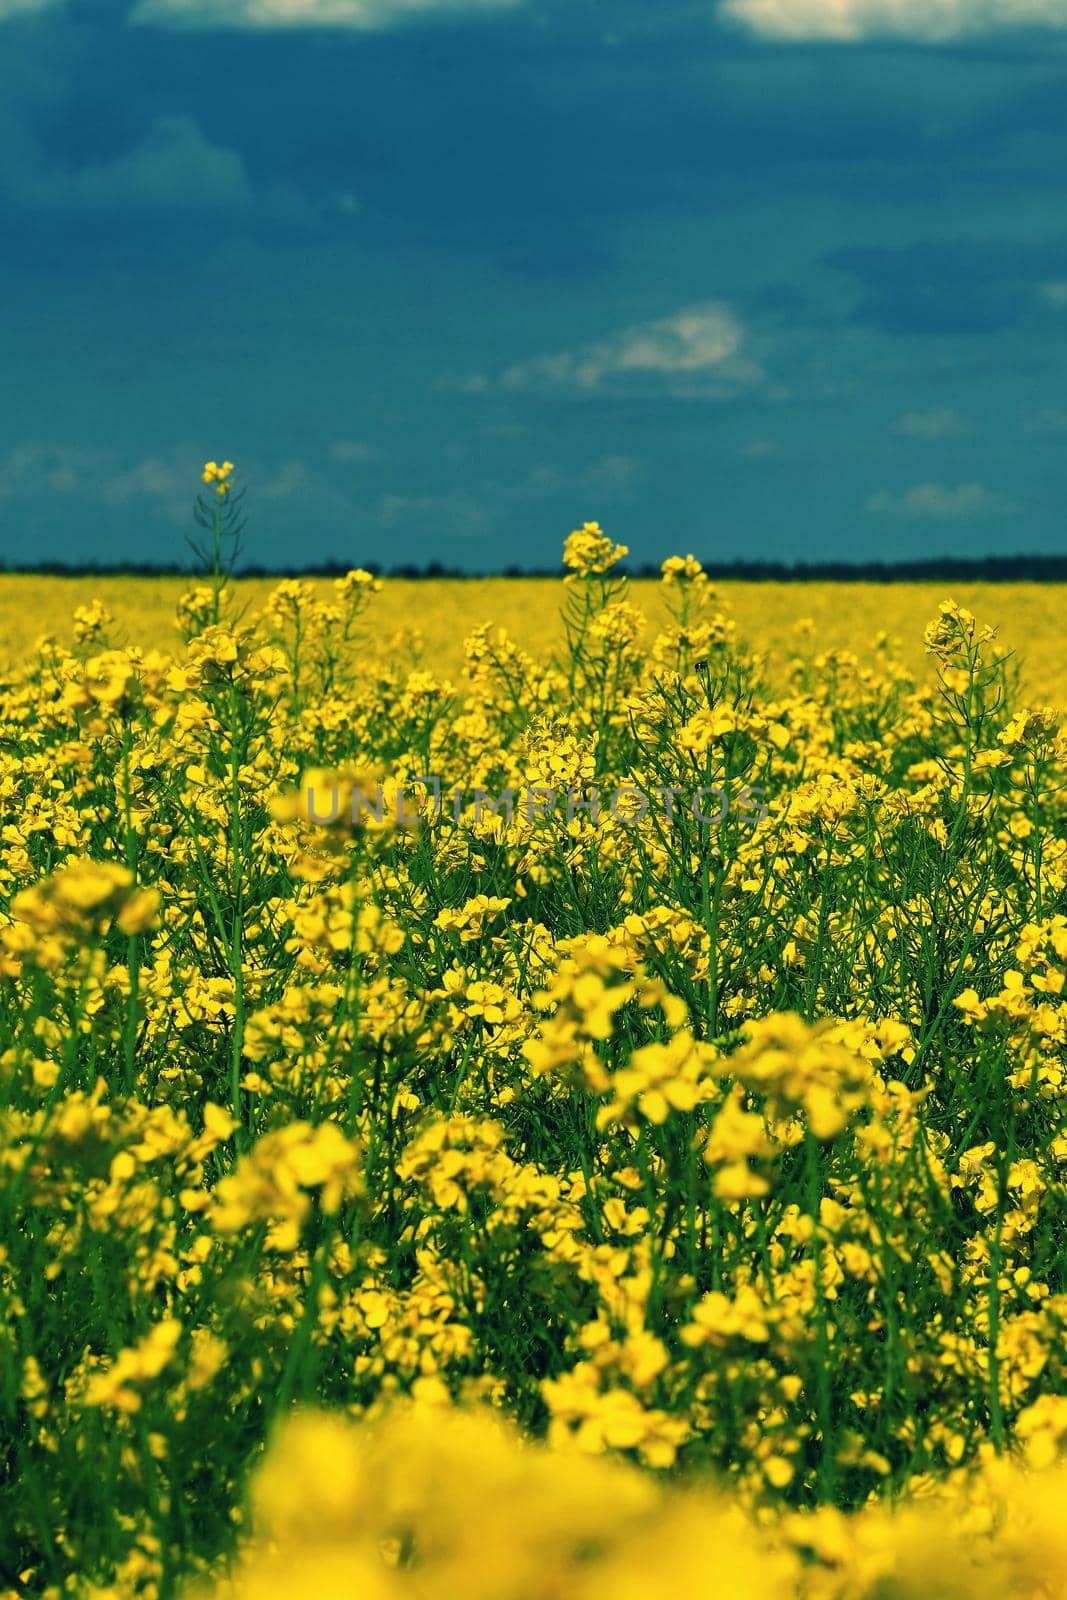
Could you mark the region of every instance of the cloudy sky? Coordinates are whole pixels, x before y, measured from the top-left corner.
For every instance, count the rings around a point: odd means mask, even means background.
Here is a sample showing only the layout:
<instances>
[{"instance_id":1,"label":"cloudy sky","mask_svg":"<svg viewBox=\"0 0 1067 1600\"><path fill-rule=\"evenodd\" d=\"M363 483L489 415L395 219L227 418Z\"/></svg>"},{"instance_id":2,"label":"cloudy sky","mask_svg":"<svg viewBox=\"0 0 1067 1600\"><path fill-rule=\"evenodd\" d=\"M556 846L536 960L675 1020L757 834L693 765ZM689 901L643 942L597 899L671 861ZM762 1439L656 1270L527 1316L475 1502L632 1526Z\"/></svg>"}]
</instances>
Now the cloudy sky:
<instances>
[{"instance_id":1,"label":"cloudy sky","mask_svg":"<svg viewBox=\"0 0 1067 1600\"><path fill-rule=\"evenodd\" d=\"M269 564L328 558L491 566L552 564L569 529L594 518L643 561L690 550L704 558L860 559L1067 550L1067 0L0 0L0 559L181 559L200 462L229 455L249 482L249 559Z\"/></svg>"}]
</instances>

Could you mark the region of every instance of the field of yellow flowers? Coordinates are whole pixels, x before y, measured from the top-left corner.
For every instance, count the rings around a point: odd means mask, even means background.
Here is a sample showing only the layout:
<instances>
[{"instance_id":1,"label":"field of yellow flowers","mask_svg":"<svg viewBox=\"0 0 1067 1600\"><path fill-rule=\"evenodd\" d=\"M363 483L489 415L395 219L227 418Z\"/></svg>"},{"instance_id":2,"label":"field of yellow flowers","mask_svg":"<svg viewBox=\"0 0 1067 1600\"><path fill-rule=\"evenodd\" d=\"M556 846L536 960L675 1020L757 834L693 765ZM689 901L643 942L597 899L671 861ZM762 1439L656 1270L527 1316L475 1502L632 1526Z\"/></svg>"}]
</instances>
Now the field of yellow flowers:
<instances>
[{"instance_id":1,"label":"field of yellow flowers","mask_svg":"<svg viewBox=\"0 0 1067 1600\"><path fill-rule=\"evenodd\" d=\"M1063 638L1067 588L1056 584L1018 583L849 582L776 583L727 579L716 583L719 600L771 684L786 684L796 658L846 654L875 669L889 656L918 680L927 670L922 630L948 593L977 616L993 616L1015 652L1025 694L1039 702L1067 703L1067 666ZM395 666L428 667L461 690L465 676L465 640L475 626L489 622L502 627L524 651L540 660L565 648L558 581L544 578L390 579L376 596L371 620L354 645L352 662L389 655ZM176 610L189 582L181 577L47 577L0 573L0 664L17 665L39 651L42 635L69 649L76 640L77 614L88 604L100 604L109 615L109 636L125 644L172 653L183 648L183 631L176 623ZM672 621L668 592L659 581L632 579L627 596L638 611L636 645L647 648ZM260 613L277 583L268 578L239 577L229 584L235 611ZM334 601L333 581L315 577L306 580L313 599L327 605Z\"/></svg>"},{"instance_id":2,"label":"field of yellow flowers","mask_svg":"<svg viewBox=\"0 0 1067 1600\"><path fill-rule=\"evenodd\" d=\"M869 1600L1067 1594L1067 1432L1064 1051L1067 1040L1067 738L1054 711L1021 700L1010 606L1001 633L951 599L933 605L909 662L884 641L852 654L801 628L785 642L733 617L692 557L664 563L658 628L615 574L622 549L589 523L568 538L552 646L527 649L496 623L470 614L454 681L375 620L389 589L360 569L333 584L281 581L253 605L218 562L177 601L179 647L132 643L103 600L78 605L67 644L50 617L2 669L0 1341L0 1594L236 1600L655 1600L668 1596Z\"/></svg>"}]
</instances>

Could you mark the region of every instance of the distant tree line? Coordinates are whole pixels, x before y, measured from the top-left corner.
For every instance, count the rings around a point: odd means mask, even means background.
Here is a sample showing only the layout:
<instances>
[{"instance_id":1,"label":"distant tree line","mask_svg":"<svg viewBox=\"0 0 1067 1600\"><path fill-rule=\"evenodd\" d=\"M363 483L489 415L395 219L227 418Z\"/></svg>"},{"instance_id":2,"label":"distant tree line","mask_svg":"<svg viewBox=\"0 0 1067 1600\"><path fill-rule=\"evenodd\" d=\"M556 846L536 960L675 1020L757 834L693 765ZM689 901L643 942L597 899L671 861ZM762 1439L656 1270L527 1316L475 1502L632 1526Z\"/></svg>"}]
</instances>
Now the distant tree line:
<instances>
[{"instance_id":1,"label":"distant tree line","mask_svg":"<svg viewBox=\"0 0 1067 1600\"><path fill-rule=\"evenodd\" d=\"M777 583L821 581L888 583L930 581L1067 583L1067 555L1020 555L971 558L941 557L922 560L853 562L835 561L793 563L752 560L728 562L709 560L703 566L711 579ZM332 558L318 563L275 566L251 564L240 567L235 576L249 578L338 577L357 565L377 575L412 580L439 579L471 580L497 577L511 579L561 577L562 567L521 567L513 564L501 569L467 570L433 561L424 565L405 563L386 568L376 561L354 562ZM69 561L50 560L29 564L0 561L0 573L68 577L197 577L197 569L181 563ZM659 578L659 565L648 563L617 568L633 578Z\"/></svg>"}]
</instances>

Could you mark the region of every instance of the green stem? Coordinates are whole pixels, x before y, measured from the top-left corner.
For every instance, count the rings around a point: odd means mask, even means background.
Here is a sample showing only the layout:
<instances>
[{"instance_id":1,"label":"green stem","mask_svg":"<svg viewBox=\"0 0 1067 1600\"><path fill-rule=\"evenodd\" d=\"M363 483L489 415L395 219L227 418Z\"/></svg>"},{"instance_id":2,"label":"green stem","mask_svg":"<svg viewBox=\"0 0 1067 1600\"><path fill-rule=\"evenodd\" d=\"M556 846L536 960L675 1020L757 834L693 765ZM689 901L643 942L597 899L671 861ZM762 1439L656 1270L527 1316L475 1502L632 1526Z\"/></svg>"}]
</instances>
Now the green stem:
<instances>
[{"instance_id":1,"label":"green stem","mask_svg":"<svg viewBox=\"0 0 1067 1600\"><path fill-rule=\"evenodd\" d=\"M135 1080L135 1063L138 1022L139 977L140 965L139 934L134 933L127 936L127 970L129 987L123 1045L125 1091L132 1094ZM122 788L126 865L136 886L138 875L138 852L136 835L132 823L130 768L131 733L129 719L124 717L122 744Z\"/></svg>"}]
</instances>

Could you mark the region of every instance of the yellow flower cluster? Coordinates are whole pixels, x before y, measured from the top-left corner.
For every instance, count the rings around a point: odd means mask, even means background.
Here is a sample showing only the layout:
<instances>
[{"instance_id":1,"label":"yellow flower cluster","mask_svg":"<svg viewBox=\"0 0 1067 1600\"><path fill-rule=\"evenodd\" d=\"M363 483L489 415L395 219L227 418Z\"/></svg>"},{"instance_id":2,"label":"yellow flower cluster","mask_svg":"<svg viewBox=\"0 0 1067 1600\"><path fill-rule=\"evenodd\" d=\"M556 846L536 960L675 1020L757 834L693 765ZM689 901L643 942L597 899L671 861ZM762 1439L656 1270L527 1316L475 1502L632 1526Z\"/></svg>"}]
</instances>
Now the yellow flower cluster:
<instances>
[{"instance_id":1,"label":"yellow flower cluster","mask_svg":"<svg viewBox=\"0 0 1067 1600\"><path fill-rule=\"evenodd\" d=\"M10 904L11 922L0 931L0 969L15 977L26 961L54 971L68 961L72 953L97 940L112 925L128 935L145 933L156 925L160 897L156 889L136 886L132 873L118 863L78 859L16 894Z\"/></svg>"},{"instance_id":2,"label":"yellow flower cluster","mask_svg":"<svg viewBox=\"0 0 1067 1600\"><path fill-rule=\"evenodd\" d=\"M617 566L625 550L589 523L568 539L555 648L534 651L482 617L477 586L456 586L450 629L467 644L444 673L434 644L366 627L391 594L368 570L250 590L219 567L179 599L172 649L127 644L116 604L80 595L68 646L49 639L6 673L0 691L0 1421L8 1453L1 1546L8 1590L56 1600L170 1600L170 1596L629 1597L682 1593L831 1600L1061 1593L1067 1560L1057 1512L1067 1447L1067 1258L1062 1217L1067 1138L1067 744L1058 712L1016 698L1013 671L973 612L946 601L910 671L886 639L838 650L798 618L774 673L690 556L667 560L648 616ZM202 526L226 538L240 494L197 503ZM204 469L216 491L234 481L229 462Z\"/></svg>"},{"instance_id":3,"label":"yellow flower cluster","mask_svg":"<svg viewBox=\"0 0 1067 1600\"><path fill-rule=\"evenodd\" d=\"M234 1600L272 1600L281 1591L297 1600L339 1600L355 1593L377 1600L450 1600L460 1592L474 1600L529 1600L548 1594L591 1600L605 1594L648 1600L684 1593L699 1600L728 1595L751 1600L922 1600L933 1592L963 1600L1059 1594L1067 1575L1067 1541L1061 1512L1067 1469L1052 1466L1045 1443L1063 1433L1062 1405L1038 1406L1024 1419L1037 1476L991 1460L904 1508L870 1506L849 1516L826 1510L761 1520L706 1485L689 1491L663 1489L635 1471L590 1460L561 1437L554 1450L526 1446L489 1413L449 1410L426 1383L421 1398L376 1424L357 1428L331 1416L308 1414L289 1423L253 1482L257 1538L219 1594ZM621 1403L602 1407L593 1426L621 1443L635 1443L646 1429L638 1408ZM770 1459L768 1479L789 1476L789 1465ZM575 1413L586 1408L576 1392Z\"/></svg>"},{"instance_id":4,"label":"yellow flower cluster","mask_svg":"<svg viewBox=\"0 0 1067 1600\"><path fill-rule=\"evenodd\" d=\"M234 1234L256 1223L268 1223L267 1242L271 1248L285 1252L295 1249L313 1204L309 1190L315 1190L323 1213L336 1214L343 1200L360 1192L359 1152L333 1122L314 1127L293 1121L259 1139L251 1151L239 1158L232 1172L218 1182L210 1198L209 1221L220 1234ZM198 1191L185 1191L185 1201L189 1209L200 1210L209 1197Z\"/></svg>"},{"instance_id":5,"label":"yellow flower cluster","mask_svg":"<svg viewBox=\"0 0 1067 1600\"><path fill-rule=\"evenodd\" d=\"M139 1385L158 1377L173 1358L182 1331L180 1322L173 1318L167 1318L155 1325L136 1347L121 1351L107 1369L93 1376L86 1387L85 1404L92 1406L111 1406L125 1412L134 1412L140 1409L142 1402Z\"/></svg>"},{"instance_id":6,"label":"yellow flower cluster","mask_svg":"<svg viewBox=\"0 0 1067 1600\"><path fill-rule=\"evenodd\" d=\"M796 1112L803 1112L808 1126L817 1139L831 1139L843 1131L853 1114L871 1099L872 1072L864 1058L838 1041L839 1029L832 1023L810 1027L796 1014L767 1017L746 1026L746 1043L729 1058L723 1069L739 1083L763 1096L775 1121L787 1120Z\"/></svg>"},{"instance_id":7,"label":"yellow flower cluster","mask_svg":"<svg viewBox=\"0 0 1067 1600\"><path fill-rule=\"evenodd\" d=\"M227 495L231 486L232 475L235 469L233 463L229 461L224 461L220 464L213 460L205 463L202 472L202 481L207 485L214 485L216 495L221 499Z\"/></svg>"},{"instance_id":8,"label":"yellow flower cluster","mask_svg":"<svg viewBox=\"0 0 1067 1600\"><path fill-rule=\"evenodd\" d=\"M628 554L628 547L615 543L605 534L597 522L588 522L568 536L564 548L564 563L576 577L606 574L613 566Z\"/></svg>"}]
</instances>

